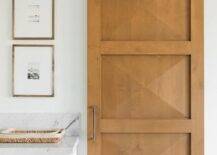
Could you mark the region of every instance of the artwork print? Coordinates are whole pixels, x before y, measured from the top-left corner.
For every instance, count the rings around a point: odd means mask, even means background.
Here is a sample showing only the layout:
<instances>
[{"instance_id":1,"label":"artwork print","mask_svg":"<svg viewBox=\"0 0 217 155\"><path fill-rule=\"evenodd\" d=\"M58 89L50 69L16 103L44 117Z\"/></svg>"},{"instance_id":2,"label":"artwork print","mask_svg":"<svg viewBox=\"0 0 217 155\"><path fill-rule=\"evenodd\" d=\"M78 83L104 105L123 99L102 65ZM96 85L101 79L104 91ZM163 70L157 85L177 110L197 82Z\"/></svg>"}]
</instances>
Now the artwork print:
<instances>
[{"instance_id":1,"label":"artwork print","mask_svg":"<svg viewBox=\"0 0 217 155\"><path fill-rule=\"evenodd\" d=\"M28 63L27 78L29 80L39 80L40 78L40 64L35 62L30 62L32 63Z\"/></svg>"},{"instance_id":2,"label":"artwork print","mask_svg":"<svg viewBox=\"0 0 217 155\"><path fill-rule=\"evenodd\" d=\"M13 96L16 97L53 97L54 95L54 47L51 45L14 45L13 48Z\"/></svg>"},{"instance_id":3,"label":"artwork print","mask_svg":"<svg viewBox=\"0 0 217 155\"><path fill-rule=\"evenodd\" d=\"M41 1L38 0L29 0L28 9L28 13L29 11L27 18L28 22L31 23L40 23L40 7L41 7L39 2Z\"/></svg>"},{"instance_id":4,"label":"artwork print","mask_svg":"<svg viewBox=\"0 0 217 155\"><path fill-rule=\"evenodd\" d=\"M54 39L54 0L13 0L13 39L42 39L46 40L47 39Z\"/></svg>"}]
</instances>

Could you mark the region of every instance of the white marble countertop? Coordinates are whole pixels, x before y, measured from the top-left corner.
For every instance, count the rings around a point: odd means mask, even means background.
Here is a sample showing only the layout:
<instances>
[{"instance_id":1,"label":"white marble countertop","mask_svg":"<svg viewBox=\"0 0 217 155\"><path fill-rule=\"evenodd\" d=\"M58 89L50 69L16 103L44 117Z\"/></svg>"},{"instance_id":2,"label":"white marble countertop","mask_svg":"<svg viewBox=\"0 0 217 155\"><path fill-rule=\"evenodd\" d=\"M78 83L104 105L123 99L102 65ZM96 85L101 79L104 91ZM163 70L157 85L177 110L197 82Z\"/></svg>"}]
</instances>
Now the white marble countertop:
<instances>
[{"instance_id":1,"label":"white marble countertop","mask_svg":"<svg viewBox=\"0 0 217 155\"><path fill-rule=\"evenodd\" d=\"M15 113L10 114L6 113L7 114L0 114L0 129L14 128L18 129L29 130L44 130L64 128L68 126L73 120L77 119L78 120L74 122L66 132L66 135L69 136L75 136L79 135L80 129L80 114L62 113L33 113L29 114Z\"/></svg>"},{"instance_id":2,"label":"white marble countertop","mask_svg":"<svg viewBox=\"0 0 217 155\"><path fill-rule=\"evenodd\" d=\"M79 114L0 114L0 129L10 128L27 129L42 129L59 128L63 128L67 126L72 120L76 119L78 120L74 123L72 125L66 132L65 136L61 142L57 144L0 144L0 155L13 155L17 154L28 155L77 155L78 147L79 143L79 139L80 123Z\"/></svg>"}]
</instances>

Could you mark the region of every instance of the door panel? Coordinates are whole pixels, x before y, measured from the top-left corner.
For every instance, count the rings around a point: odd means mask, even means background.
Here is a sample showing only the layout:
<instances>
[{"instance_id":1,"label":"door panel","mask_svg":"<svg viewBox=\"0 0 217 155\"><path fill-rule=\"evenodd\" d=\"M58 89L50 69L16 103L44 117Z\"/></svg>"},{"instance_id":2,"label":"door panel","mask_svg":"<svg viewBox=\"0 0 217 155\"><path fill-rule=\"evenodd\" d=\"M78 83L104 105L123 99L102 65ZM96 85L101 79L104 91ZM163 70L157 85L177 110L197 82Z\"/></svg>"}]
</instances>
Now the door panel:
<instances>
[{"instance_id":1,"label":"door panel","mask_svg":"<svg viewBox=\"0 0 217 155\"><path fill-rule=\"evenodd\" d=\"M112 41L117 40L128 40L138 40L142 41L147 40L154 40L169 41L176 40L174 41L183 40L190 40L190 0L102 0L102 40Z\"/></svg>"},{"instance_id":2,"label":"door panel","mask_svg":"<svg viewBox=\"0 0 217 155\"><path fill-rule=\"evenodd\" d=\"M161 119L174 118L184 119L190 117L190 56L167 56L169 55L161 56L150 55L132 56L112 56L102 56L101 76L102 84L102 101L101 106L102 118L120 118L128 119L131 118L157 118Z\"/></svg>"},{"instance_id":3,"label":"door panel","mask_svg":"<svg viewBox=\"0 0 217 155\"><path fill-rule=\"evenodd\" d=\"M203 0L88 0L88 112L88 155L185 155L203 155L203 43Z\"/></svg>"},{"instance_id":4,"label":"door panel","mask_svg":"<svg viewBox=\"0 0 217 155\"><path fill-rule=\"evenodd\" d=\"M190 155L190 139L188 134L103 134L102 137L102 155L154 155Z\"/></svg>"}]
</instances>

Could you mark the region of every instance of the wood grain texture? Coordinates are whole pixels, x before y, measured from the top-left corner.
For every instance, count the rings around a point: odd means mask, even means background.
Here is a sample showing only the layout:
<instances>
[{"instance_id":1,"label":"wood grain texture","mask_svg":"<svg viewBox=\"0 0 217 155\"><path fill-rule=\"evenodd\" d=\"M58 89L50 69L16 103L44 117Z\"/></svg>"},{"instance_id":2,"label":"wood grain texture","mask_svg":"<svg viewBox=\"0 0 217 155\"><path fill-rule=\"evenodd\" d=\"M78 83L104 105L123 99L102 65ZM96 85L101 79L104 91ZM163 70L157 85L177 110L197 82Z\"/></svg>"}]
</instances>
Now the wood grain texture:
<instances>
[{"instance_id":1,"label":"wood grain texture","mask_svg":"<svg viewBox=\"0 0 217 155\"><path fill-rule=\"evenodd\" d=\"M192 50L191 49L191 42L189 41L102 41L101 44L100 48L101 54L107 55L112 54L120 55L120 54L124 55L123 54L127 55L128 54L136 55L151 54L159 54L170 55L168 54L177 55L190 55Z\"/></svg>"},{"instance_id":2,"label":"wood grain texture","mask_svg":"<svg viewBox=\"0 0 217 155\"><path fill-rule=\"evenodd\" d=\"M192 130L192 121L190 120L179 120L181 119L175 120L177 119L172 120L152 119L147 120L141 119L102 119L101 121L101 125L100 129L102 133L190 133Z\"/></svg>"},{"instance_id":3,"label":"wood grain texture","mask_svg":"<svg viewBox=\"0 0 217 155\"><path fill-rule=\"evenodd\" d=\"M190 155L190 139L188 134L103 134L102 137L102 151L101 155Z\"/></svg>"},{"instance_id":4,"label":"wood grain texture","mask_svg":"<svg viewBox=\"0 0 217 155\"><path fill-rule=\"evenodd\" d=\"M191 100L192 104L191 105L191 114L192 116L193 124L192 124L194 128L191 134L191 155L204 155L204 0L191 0L191 16L192 20L191 25L191 31L192 53L191 58L192 63L191 67L192 73L191 78L192 82L191 86L191 93L192 91Z\"/></svg>"},{"instance_id":5,"label":"wood grain texture","mask_svg":"<svg viewBox=\"0 0 217 155\"><path fill-rule=\"evenodd\" d=\"M102 31L102 40L109 41L127 41L146 41L144 40L152 41L156 40L167 41L182 41L190 40L190 0L135 0L102 0L102 19L101 23Z\"/></svg>"},{"instance_id":6,"label":"wood grain texture","mask_svg":"<svg viewBox=\"0 0 217 155\"><path fill-rule=\"evenodd\" d=\"M87 65L88 71L88 100L87 98L88 105L87 109L92 106L97 106L98 108L100 101L100 52L98 48L96 48L100 46L101 34L100 23L101 17L100 13L101 5L101 1L99 0L88 0L88 52L88 61ZM96 141L90 140L88 140L88 154L91 155L100 155L101 147L101 135L99 125L100 127L100 118L99 111L99 107L96 112L96 137L97 137ZM93 126L90 124L93 123L92 116L93 115L88 114L87 122L88 126L88 138L92 136L91 130L93 133ZM90 110L87 111L91 112L91 110L89 111Z\"/></svg>"},{"instance_id":7,"label":"wood grain texture","mask_svg":"<svg viewBox=\"0 0 217 155\"><path fill-rule=\"evenodd\" d=\"M153 55L133 56L127 55L129 56L102 56L102 101L101 106L102 118L124 119L128 118L156 118L163 119L168 118L172 119L177 118L190 118L190 57L186 56L157 56Z\"/></svg>"},{"instance_id":8,"label":"wood grain texture","mask_svg":"<svg viewBox=\"0 0 217 155\"><path fill-rule=\"evenodd\" d=\"M203 47L203 0L88 0L88 106L97 105L97 122L96 141L88 140L88 155L142 155L146 154L151 155L204 155L203 141L204 143L203 128L203 91L204 87L203 83L204 79L203 74ZM88 122L92 122L91 117Z\"/></svg>"}]
</instances>

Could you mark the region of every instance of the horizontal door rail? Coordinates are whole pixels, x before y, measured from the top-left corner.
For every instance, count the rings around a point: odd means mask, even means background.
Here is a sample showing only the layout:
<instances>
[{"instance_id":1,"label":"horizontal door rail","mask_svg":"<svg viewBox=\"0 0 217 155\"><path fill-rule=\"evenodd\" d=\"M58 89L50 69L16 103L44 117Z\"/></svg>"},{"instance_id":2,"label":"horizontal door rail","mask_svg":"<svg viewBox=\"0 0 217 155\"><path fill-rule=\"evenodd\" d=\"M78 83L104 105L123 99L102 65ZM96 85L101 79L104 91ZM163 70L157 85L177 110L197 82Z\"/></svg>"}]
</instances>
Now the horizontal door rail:
<instances>
[{"instance_id":1,"label":"horizontal door rail","mask_svg":"<svg viewBox=\"0 0 217 155\"><path fill-rule=\"evenodd\" d=\"M164 54L183 55L190 55L192 50L191 49L191 42L189 41L102 41L100 44L100 48L101 54Z\"/></svg>"},{"instance_id":2,"label":"horizontal door rail","mask_svg":"<svg viewBox=\"0 0 217 155\"><path fill-rule=\"evenodd\" d=\"M101 125L100 123L101 129L101 131L99 132L106 133L191 133L192 129L192 121L190 120L149 120L129 119L117 120L113 119L101 119Z\"/></svg>"}]
</instances>

